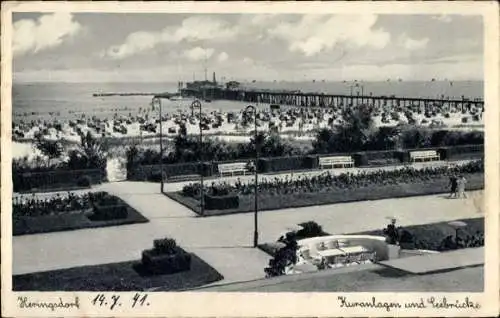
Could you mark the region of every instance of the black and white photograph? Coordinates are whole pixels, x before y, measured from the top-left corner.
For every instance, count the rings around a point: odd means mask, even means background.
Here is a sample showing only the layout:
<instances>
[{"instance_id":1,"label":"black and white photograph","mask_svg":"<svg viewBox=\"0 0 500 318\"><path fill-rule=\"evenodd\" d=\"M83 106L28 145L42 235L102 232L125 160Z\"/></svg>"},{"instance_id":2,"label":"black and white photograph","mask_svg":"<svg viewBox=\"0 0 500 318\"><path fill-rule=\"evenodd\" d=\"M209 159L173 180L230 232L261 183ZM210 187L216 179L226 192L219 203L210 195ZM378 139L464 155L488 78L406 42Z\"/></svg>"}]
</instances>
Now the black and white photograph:
<instances>
[{"instance_id":1,"label":"black and white photograph","mask_svg":"<svg viewBox=\"0 0 500 318\"><path fill-rule=\"evenodd\" d=\"M486 246L498 252L498 242L487 238L485 216L499 212L488 204L485 173L490 149L485 137L491 114L498 114L498 101L485 98L486 85L499 86L485 80L486 17L480 13L396 13L359 10L337 12L221 11L125 11L46 10L39 2L39 10L11 10L9 43L11 57L10 104L2 104L2 223L8 222L11 257L11 292L92 292L92 298L78 300L110 310L131 305L103 292L129 292L134 307L146 307L161 292L196 293L260 293L274 296L283 293L454 293L482 294L489 279L485 270ZM451 301L431 296L415 301L427 308L478 309L471 297ZM341 307L378 307L375 298L353 303L336 296L330 301ZM12 306L44 308L44 304L19 297ZM77 301L63 306L80 306Z\"/></svg>"}]
</instances>

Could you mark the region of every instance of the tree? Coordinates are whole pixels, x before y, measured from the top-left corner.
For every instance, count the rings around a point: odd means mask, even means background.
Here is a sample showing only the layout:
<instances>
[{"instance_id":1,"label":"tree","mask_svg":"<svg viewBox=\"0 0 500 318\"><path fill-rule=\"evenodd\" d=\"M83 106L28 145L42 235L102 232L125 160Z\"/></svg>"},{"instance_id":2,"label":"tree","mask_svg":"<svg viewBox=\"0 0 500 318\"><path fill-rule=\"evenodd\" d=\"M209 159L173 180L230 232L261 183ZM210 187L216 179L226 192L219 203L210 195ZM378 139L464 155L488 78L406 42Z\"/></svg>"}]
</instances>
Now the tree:
<instances>
[{"instance_id":1,"label":"tree","mask_svg":"<svg viewBox=\"0 0 500 318\"><path fill-rule=\"evenodd\" d=\"M400 127L396 126L397 127L381 127L373 134L368 142L365 147L366 150L390 150L394 149L399 146L399 142L401 131Z\"/></svg>"},{"instance_id":2,"label":"tree","mask_svg":"<svg viewBox=\"0 0 500 318\"><path fill-rule=\"evenodd\" d=\"M80 144L77 149L70 151L69 156L69 160L68 164L70 168L77 169L98 169L105 170L106 167L107 155L101 142L97 139L92 136L90 132L87 132L86 136L83 132L80 136L81 140Z\"/></svg>"},{"instance_id":3,"label":"tree","mask_svg":"<svg viewBox=\"0 0 500 318\"><path fill-rule=\"evenodd\" d=\"M274 258L269 261L269 266L264 269L268 277L280 276L285 274L285 270L287 266L294 265L297 261L297 254L298 246L295 235L294 233L287 233L286 238L281 242L286 244L284 247L278 250L274 256Z\"/></svg>"},{"instance_id":4,"label":"tree","mask_svg":"<svg viewBox=\"0 0 500 318\"><path fill-rule=\"evenodd\" d=\"M376 131L373 119L373 112L372 108L365 106L361 106L353 109L347 109L343 114L343 120L331 130L323 129L318 132L315 142L313 142L313 148L316 153L347 152L364 150L371 137Z\"/></svg>"},{"instance_id":5,"label":"tree","mask_svg":"<svg viewBox=\"0 0 500 318\"><path fill-rule=\"evenodd\" d=\"M49 158L49 167L52 160L60 157L64 150L63 146L59 140L49 140L43 139L42 135L38 135L35 142L35 146L41 153Z\"/></svg>"}]
</instances>

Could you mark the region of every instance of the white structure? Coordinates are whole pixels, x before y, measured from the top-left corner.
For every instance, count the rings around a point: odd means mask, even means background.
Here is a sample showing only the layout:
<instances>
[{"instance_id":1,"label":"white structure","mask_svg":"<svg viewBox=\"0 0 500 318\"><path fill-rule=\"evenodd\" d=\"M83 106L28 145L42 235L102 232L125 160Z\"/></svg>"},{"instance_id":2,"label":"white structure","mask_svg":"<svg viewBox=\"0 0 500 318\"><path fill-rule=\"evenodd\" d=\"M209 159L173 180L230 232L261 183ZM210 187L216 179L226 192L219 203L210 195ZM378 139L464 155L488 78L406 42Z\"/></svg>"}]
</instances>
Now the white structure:
<instances>
[{"instance_id":1,"label":"white structure","mask_svg":"<svg viewBox=\"0 0 500 318\"><path fill-rule=\"evenodd\" d=\"M336 268L348 266L378 262L396 258L437 253L433 251L415 250L409 251L401 250L399 246L387 244L385 237L381 236L361 235L331 235L304 239L297 241L299 248L297 253L298 259L296 264L287 269L287 273L293 273L314 271L320 268Z\"/></svg>"}]
</instances>

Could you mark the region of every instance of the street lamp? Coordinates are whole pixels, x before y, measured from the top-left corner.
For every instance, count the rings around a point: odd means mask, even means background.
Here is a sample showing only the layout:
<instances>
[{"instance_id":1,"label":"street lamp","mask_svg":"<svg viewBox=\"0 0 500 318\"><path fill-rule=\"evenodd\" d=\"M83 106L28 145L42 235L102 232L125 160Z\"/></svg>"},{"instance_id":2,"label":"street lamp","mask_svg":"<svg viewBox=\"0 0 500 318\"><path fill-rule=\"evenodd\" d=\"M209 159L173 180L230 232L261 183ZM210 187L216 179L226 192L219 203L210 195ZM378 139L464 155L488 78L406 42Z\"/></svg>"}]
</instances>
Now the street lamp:
<instances>
[{"instance_id":1,"label":"street lamp","mask_svg":"<svg viewBox=\"0 0 500 318\"><path fill-rule=\"evenodd\" d=\"M195 108L199 108L199 133L200 155L200 161L199 165L200 169L200 182L201 186L200 197L200 215L204 217L204 192L203 161L202 154L203 156L203 141L202 118L202 105L200 101L198 100L194 100L191 105L191 109L193 114Z\"/></svg>"},{"instance_id":2,"label":"street lamp","mask_svg":"<svg viewBox=\"0 0 500 318\"><path fill-rule=\"evenodd\" d=\"M152 106L155 110L157 105L159 109L159 114L160 134L159 139L160 137L160 161L161 181L160 179L161 187L161 193L165 192L164 191L164 179L163 172L164 174L163 165L163 149L162 122L162 106L160 98L156 97L154 97L152 101Z\"/></svg>"},{"instance_id":3,"label":"street lamp","mask_svg":"<svg viewBox=\"0 0 500 318\"><path fill-rule=\"evenodd\" d=\"M256 247L258 246L258 171L257 167L259 155L257 135L257 108L252 105L248 105L245 109L245 113L253 113L254 117L254 128L255 150L255 162L254 166L255 180L254 208L254 235L253 246Z\"/></svg>"}]
</instances>

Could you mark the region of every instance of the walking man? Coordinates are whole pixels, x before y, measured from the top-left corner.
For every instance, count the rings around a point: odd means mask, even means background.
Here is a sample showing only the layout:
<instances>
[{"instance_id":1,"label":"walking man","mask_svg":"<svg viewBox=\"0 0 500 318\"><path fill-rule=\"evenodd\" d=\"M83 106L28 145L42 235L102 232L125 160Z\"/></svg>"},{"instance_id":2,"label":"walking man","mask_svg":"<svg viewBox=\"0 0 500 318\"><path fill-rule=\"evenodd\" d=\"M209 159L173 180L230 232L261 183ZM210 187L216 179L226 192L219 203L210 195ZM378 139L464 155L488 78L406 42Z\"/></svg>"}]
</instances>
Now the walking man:
<instances>
[{"instance_id":1,"label":"walking man","mask_svg":"<svg viewBox=\"0 0 500 318\"><path fill-rule=\"evenodd\" d=\"M450 194L449 198L457 197L457 193L458 181L457 177L455 175L451 175L453 176L450 176L450 180L449 184L450 188Z\"/></svg>"}]
</instances>

